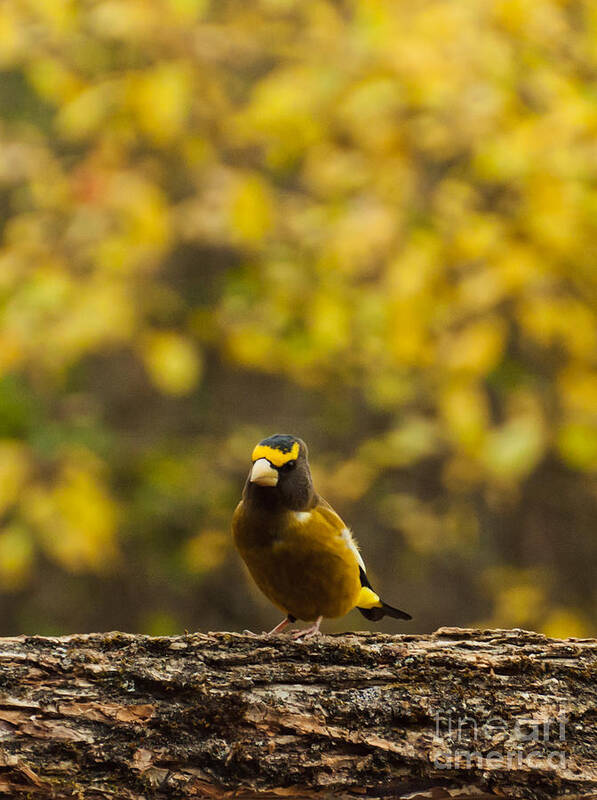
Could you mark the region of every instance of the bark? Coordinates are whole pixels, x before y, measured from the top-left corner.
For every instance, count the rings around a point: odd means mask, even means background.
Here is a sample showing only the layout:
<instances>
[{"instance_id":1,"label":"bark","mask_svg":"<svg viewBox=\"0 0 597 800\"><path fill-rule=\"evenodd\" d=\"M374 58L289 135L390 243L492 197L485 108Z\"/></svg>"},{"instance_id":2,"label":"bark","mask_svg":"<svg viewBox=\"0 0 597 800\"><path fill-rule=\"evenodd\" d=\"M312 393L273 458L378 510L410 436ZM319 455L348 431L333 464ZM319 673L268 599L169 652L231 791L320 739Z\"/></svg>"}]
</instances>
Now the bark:
<instances>
[{"instance_id":1,"label":"bark","mask_svg":"<svg viewBox=\"0 0 597 800\"><path fill-rule=\"evenodd\" d=\"M523 631L442 629L431 635L349 634L296 642L282 636L271 638L219 633L156 638L118 633L46 637L21 637L0 639L0 794L15 798L71 798L300 797L449 797L454 796L536 798L597 798L597 640L555 640Z\"/></svg>"}]
</instances>

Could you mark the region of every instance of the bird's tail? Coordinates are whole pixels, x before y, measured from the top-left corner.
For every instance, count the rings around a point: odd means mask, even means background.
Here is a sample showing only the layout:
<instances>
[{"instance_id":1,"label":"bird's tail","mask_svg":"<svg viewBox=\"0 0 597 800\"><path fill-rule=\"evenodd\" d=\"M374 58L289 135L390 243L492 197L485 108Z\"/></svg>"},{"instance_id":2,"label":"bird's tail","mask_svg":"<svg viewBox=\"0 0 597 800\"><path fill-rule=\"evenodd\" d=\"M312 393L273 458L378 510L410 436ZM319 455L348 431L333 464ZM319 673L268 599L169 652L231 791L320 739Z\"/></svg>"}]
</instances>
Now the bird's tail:
<instances>
[{"instance_id":1,"label":"bird's tail","mask_svg":"<svg viewBox=\"0 0 597 800\"><path fill-rule=\"evenodd\" d=\"M367 620L378 621L387 615L397 619L409 620L413 618L408 613L395 608L383 602L371 586L364 570L360 567L361 590L357 598L356 607Z\"/></svg>"},{"instance_id":2,"label":"bird's tail","mask_svg":"<svg viewBox=\"0 0 597 800\"><path fill-rule=\"evenodd\" d=\"M364 617L375 622L381 619L386 615L397 619L409 620L413 617L406 612L395 608L387 604L380 600L380 606L376 606L369 608L365 608L357 606L357 608Z\"/></svg>"}]
</instances>

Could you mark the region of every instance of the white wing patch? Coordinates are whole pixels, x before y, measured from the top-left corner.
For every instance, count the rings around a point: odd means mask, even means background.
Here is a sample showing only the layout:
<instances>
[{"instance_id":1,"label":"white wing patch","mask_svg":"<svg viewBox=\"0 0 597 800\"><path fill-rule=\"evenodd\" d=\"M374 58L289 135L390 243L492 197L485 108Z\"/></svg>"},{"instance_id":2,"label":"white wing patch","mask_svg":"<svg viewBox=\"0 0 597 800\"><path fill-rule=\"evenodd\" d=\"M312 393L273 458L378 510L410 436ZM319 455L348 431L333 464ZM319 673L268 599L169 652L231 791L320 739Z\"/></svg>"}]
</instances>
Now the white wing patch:
<instances>
[{"instance_id":1,"label":"white wing patch","mask_svg":"<svg viewBox=\"0 0 597 800\"><path fill-rule=\"evenodd\" d=\"M341 532L341 536L344 541L354 554L356 558L358 563L363 570L366 571L365 565L356 543L353 538L350 530L345 527Z\"/></svg>"},{"instance_id":2,"label":"white wing patch","mask_svg":"<svg viewBox=\"0 0 597 800\"><path fill-rule=\"evenodd\" d=\"M302 524L306 523L311 517L311 511L294 511L294 516L297 521Z\"/></svg>"}]
</instances>

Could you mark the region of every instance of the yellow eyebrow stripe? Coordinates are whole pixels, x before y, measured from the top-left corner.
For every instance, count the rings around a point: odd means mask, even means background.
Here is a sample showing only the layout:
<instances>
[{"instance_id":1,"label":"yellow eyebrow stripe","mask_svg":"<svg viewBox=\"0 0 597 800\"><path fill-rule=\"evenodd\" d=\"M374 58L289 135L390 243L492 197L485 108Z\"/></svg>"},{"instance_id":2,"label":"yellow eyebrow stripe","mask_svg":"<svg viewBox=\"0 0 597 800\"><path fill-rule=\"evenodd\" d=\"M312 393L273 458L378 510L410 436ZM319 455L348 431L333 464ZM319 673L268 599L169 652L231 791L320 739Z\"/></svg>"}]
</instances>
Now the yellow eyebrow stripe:
<instances>
[{"instance_id":1,"label":"yellow eyebrow stripe","mask_svg":"<svg viewBox=\"0 0 597 800\"><path fill-rule=\"evenodd\" d=\"M299 453L299 443L295 442L289 452L282 452L281 450L264 445L258 445L253 449L252 458L253 462L261 458L265 458L276 467L280 467L292 460L297 460Z\"/></svg>"}]
</instances>

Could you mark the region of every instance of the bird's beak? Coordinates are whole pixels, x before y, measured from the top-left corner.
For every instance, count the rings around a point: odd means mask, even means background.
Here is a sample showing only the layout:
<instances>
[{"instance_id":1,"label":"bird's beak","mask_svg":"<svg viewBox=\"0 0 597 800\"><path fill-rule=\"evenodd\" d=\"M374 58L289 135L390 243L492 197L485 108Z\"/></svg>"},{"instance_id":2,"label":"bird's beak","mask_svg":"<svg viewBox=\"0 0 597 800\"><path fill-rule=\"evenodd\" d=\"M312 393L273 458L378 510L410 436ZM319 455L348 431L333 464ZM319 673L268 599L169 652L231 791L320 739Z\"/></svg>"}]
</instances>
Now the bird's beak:
<instances>
[{"instance_id":1,"label":"bird's beak","mask_svg":"<svg viewBox=\"0 0 597 800\"><path fill-rule=\"evenodd\" d=\"M277 485L278 481L278 471L272 467L269 461L265 458L259 458L253 465L250 477L250 481L259 485L272 487Z\"/></svg>"}]
</instances>

